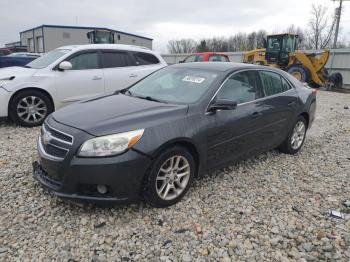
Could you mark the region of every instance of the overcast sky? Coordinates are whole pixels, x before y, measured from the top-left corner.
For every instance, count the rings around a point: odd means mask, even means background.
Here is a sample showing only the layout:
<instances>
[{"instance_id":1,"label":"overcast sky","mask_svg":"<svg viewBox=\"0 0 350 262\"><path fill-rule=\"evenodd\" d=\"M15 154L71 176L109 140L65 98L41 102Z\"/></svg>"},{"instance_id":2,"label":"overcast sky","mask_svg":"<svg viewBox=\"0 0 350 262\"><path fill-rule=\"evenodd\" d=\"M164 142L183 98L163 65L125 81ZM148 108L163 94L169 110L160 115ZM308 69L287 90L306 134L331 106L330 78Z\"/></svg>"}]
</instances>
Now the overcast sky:
<instances>
[{"instance_id":1,"label":"overcast sky","mask_svg":"<svg viewBox=\"0 0 350 262\"><path fill-rule=\"evenodd\" d=\"M1 15L0 32L0 47L7 43L19 40L19 32L43 24L75 25L84 26L100 26L142 35L148 37L154 38L153 48L160 52L166 52L166 43L171 39L189 38L198 39L205 37L220 36L228 36L238 32L250 32L254 30L264 29L270 32L281 31L291 24L302 27L306 26L310 17L310 11L312 3L317 3L327 5L331 14L337 4L330 0L171 0L79 0L54 0L0 0ZM350 42L350 1L346 1L344 5L341 28L340 40Z\"/></svg>"}]
</instances>

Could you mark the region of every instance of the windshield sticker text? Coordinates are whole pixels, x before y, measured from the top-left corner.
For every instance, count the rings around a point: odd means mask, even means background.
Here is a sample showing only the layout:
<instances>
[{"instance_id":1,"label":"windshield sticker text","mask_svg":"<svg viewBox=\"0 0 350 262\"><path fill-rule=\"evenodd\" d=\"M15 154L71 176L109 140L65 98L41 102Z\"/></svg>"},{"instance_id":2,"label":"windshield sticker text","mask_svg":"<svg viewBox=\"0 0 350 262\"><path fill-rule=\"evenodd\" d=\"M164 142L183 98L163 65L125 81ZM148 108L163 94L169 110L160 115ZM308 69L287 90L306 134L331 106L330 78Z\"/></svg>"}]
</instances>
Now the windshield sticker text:
<instances>
[{"instance_id":1,"label":"windshield sticker text","mask_svg":"<svg viewBox=\"0 0 350 262\"><path fill-rule=\"evenodd\" d=\"M191 82L199 84L203 83L205 80L205 78L198 77L192 76L185 76L182 80L182 81Z\"/></svg>"}]
</instances>

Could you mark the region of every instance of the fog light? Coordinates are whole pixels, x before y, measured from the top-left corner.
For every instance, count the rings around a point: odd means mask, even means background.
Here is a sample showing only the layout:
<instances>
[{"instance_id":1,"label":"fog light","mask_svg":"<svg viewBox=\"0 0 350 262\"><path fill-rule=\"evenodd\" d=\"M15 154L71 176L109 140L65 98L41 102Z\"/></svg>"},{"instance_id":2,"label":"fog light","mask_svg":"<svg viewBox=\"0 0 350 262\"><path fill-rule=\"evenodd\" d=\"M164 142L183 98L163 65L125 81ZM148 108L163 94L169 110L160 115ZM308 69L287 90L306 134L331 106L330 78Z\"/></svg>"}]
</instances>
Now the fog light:
<instances>
[{"instance_id":1,"label":"fog light","mask_svg":"<svg viewBox=\"0 0 350 262\"><path fill-rule=\"evenodd\" d=\"M104 185L97 185L97 191L101 194L106 194L107 192L107 187Z\"/></svg>"}]
</instances>

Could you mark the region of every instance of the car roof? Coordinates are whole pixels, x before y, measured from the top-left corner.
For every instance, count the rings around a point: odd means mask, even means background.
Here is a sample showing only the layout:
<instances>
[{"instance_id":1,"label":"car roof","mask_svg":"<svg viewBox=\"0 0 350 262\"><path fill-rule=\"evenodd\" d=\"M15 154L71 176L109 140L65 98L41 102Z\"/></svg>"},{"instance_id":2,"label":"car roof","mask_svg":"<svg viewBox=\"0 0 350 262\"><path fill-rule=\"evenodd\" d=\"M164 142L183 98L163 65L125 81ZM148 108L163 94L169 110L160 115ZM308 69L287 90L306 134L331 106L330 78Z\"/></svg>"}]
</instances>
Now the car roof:
<instances>
[{"instance_id":1,"label":"car roof","mask_svg":"<svg viewBox=\"0 0 350 262\"><path fill-rule=\"evenodd\" d=\"M76 51L82 50L95 49L112 49L123 50L134 51L151 52L149 53L154 52L148 48L139 46L132 45L116 44L87 44L85 45L72 45L59 47L58 49L68 49Z\"/></svg>"},{"instance_id":2,"label":"car roof","mask_svg":"<svg viewBox=\"0 0 350 262\"><path fill-rule=\"evenodd\" d=\"M266 67L255 65L242 63L226 62L193 62L191 63L184 63L172 65L169 67L182 68L203 69L217 71L223 72L228 71L244 69L266 69Z\"/></svg>"}]
</instances>

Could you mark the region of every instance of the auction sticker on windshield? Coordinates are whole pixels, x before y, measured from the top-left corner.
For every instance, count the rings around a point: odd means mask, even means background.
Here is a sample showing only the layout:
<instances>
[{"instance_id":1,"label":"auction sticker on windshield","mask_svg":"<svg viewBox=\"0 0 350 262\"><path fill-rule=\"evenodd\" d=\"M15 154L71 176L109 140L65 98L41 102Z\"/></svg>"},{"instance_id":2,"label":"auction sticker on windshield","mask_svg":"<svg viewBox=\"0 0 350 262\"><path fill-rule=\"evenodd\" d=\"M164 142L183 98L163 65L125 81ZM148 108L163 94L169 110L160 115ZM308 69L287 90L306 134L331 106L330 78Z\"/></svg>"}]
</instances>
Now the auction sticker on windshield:
<instances>
[{"instance_id":1,"label":"auction sticker on windshield","mask_svg":"<svg viewBox=\"0 0 350 262\"><path fill-rule=\"evenodd\" d=\"M203 83L205 80L205 78L193 76L185 76L182 80L182 81L191 82L199 84Z\"/></svg>"}]
</instances>

